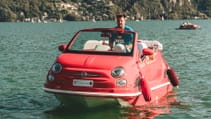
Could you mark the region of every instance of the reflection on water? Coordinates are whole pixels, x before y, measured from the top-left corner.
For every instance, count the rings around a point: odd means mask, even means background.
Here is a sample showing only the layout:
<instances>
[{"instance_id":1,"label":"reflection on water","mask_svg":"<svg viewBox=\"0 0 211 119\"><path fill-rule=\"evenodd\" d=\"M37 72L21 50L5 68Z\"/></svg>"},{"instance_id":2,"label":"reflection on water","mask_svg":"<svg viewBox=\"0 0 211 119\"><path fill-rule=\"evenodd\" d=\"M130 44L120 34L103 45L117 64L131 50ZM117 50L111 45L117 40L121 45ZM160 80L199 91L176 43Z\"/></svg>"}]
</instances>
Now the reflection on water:
<instances>
[{"instance_id":1,"label":"reflection on water","mask_svg":"<svg viewBox=\"0 0 211 119\"><path fill-rule=\"evenodd\" d=\"M45 115L47 119L59 119L59 117L63 117L63 119L77 118L78 119L110 119L120 119L118 118L125 119L152 119L160 115L167 114L171 114L171 107L174 106L181 106L181 103L177 101L176 92L171 92L166 96L162 98L156 102L150 103L149 105L132 107L122 107L111 105L105 105L93 108L85 107L87 108L79 108L81 107L76 108L69 106L59 106L53 109L45 111Z\"/></svg>"},{"instance_id":2,"label":"reflection on water","mask_svg":"<svg viewBox=\"0 0 211 119\"><path fill-rule=\"evenodd\" d=\"M120 108L116 106L104 105L99 107L91 108L84 108L76 107L78 108L70 107L71 106L67 107L62 105L63 106L59 106L51 110L45 111L45 116L46 114L47 119L58 119L62 117L62 119L71 119L69 118L78 119L100 119L104 118L108 119L111 118L111 119L115 117L118 118L120 113L119 114Z\"/></svg>"},{"instance_id":3,"label":"reflection on water","mask_svg":"<svg viewBox=\"0 0 211 119\"><path fill-rule=\"evenodd\" d=\"M128 108L124 111L126 112L122 112L127 119L153 119L153 118L163 114L171 114L171 106L177 104L175 105L179 104L181 104L177 102L176 96L176 92L172 92L167 95L168 96L163 97L156 102L154 102L148 105L142 106L138 106L130 108Z\"/></svg>"}]
</instances>

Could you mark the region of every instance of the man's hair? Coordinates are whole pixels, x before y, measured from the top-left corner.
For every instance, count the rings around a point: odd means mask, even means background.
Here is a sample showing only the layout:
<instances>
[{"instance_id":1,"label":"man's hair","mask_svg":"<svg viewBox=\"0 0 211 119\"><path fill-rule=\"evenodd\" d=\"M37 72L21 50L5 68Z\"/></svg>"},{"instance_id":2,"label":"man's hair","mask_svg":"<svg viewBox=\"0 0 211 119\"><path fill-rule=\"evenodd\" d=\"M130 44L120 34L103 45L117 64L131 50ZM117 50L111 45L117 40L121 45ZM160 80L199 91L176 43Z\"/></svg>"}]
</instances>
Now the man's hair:
<instances>
[{"instance_id":1,"label":"man's hair","mask_svg":"<svg viewBox=\"0 0 211 119\"><path fill-rule=\"evenodd\" d=\"M117 14L116 17L117 18L121 18L122 17L126 18L126 14L124 13L119 13L121 14Z\"/></svg>"}]
</instances>

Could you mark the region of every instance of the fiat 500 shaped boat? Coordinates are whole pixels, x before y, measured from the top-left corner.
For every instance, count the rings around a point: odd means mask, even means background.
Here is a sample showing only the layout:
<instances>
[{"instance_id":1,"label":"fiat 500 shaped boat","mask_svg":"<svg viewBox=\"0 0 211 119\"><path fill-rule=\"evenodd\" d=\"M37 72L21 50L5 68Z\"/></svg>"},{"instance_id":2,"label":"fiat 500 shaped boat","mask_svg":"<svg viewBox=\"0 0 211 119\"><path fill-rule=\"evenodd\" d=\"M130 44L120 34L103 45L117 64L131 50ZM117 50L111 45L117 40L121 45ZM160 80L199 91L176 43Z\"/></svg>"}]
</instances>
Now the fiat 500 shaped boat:
<instances>
[{"instance_id":1,"label":"fiat 500 shaped boat","mask_svg":"<svg viewBox=\"0 0 211 119\"><path fill-rule=\"evenodd\" d=\"M147 42L138 40L138 33L130 31L112 28L90 28L88 29L82 29L76 33L67 45L63 44L58 47L61 52L50 69L47 75L47 79L44 85L44 89L46 92L53 93L62 103L67 104L74 105L93 106L110 103L114 104L118 104L122 106L133 106L144 105L157 100L172 90L173 86L177 86L179 83L178 79L173 69L169 67L169 66L162 55L162 48L159 42ZM132 38L132 48L127 48L124 44L124 38L128 38ZM112 44L108 42L115 36L115 40ZM123 43L118 43L115 41L120 41Z\"/></svg>"}]
</instances>

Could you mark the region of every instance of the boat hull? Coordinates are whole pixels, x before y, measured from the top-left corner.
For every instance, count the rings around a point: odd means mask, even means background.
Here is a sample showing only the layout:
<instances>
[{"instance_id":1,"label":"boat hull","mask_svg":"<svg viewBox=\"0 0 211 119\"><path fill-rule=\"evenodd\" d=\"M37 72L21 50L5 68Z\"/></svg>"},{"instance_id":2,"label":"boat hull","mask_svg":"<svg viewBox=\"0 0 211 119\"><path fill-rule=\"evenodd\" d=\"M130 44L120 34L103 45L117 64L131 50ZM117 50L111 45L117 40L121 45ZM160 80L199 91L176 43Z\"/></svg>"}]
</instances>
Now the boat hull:
<instances>
[{"instance_id":1,"label":"boat hull","mask_svg":"<svg viewBox=\"0 0 211 119\"><path fill-rule=\"evenodd\" d=\"M201 27L199 25L193 24L189 23L191 24L185 24L179 25L181 26L177 29L189 30L193 30L198 29Z\"/></svg>"},{"instance_id":2,"label":"boat hull","mask_svg":"<svg viewBox=\"0 0 211 119\"><path fill-rule=\"evenodd\" d=\"M95 107L105 105L119 105L118 100L115 98L109 98L97 97L81 96L74 95L62 94L55 94L56 98L60 101L62 105L74 107Z\"/></svg>"},{"instance_id":3,"label":"boat hull","mask_svg":"<svg viewBox=\"0 0 211 119\"><path fill-rule=\"evenodd\" d=\"M68 45L63 45L59 46L59 50L62 52L57 58L47 74L46 81L44 85L44 91L55 94L58 99L63 103L74 105L81 105L90 107L103 104L114 104L124 106L139 106L149 104L155 102L172 90L173 86L168 78L171 77L178 78L175 76L167 75L170 68L162 54L162 49L160 43L158 41L146 42L138 40L138 33L131 31L122 31L121 29L101 28L95 28L91 29L83 29L76 33L71 40ZM128 37L133 38L131 44L132 48L127 48L124 42ZM107 43L112 37L116 37L116 44ZM117 46L123 46L119 51ZM90 40L94 38L96 40Z\"/></svg>"},{"instance_id":4,"label":"boat hull","mask_svg":"<svg viewBox=\"0 0 211 119\"><path fill-rule=\"evenodd\" d=\"M92 92L74 91L61 90L45 88L43 89L47 92L55 94L56 98L62 103L60 104L75 106L90 107L94 107L104 105L112 105L124 107L139 106L149 104L156 102L162 97L166 95L170 92L171 92L173 87L169 81L167 81L155 86L150 88L151 92L152 92L151 99L150 101L146 101L143 96L142 92L137 92L125 94L113 93Z\"/></svg>"}]
</instances>

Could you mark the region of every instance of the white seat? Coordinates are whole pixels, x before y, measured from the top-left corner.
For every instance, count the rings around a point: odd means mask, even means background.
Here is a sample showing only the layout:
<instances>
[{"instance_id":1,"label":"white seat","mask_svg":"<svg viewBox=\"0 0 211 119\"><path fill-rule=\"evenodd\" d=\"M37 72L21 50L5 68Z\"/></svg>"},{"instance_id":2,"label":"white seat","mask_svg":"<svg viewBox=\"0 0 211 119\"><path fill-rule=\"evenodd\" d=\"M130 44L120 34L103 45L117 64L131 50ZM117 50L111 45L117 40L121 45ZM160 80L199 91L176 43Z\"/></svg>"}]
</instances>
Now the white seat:
<instances>
[{"instance_id":1,"label":"white seat","mask_svg":"<svg viewBox=\"0 0 211 119\"><path fill-rule=\"evenodd\" d=\"M114 46L112 50L115 52L126 52L126 49L124 45L122 44L118 44Z\"/></svg>"},{"instance_id":2,"label":"white seat","mask_svg":"<svg viewBox=\"0 0 211 119\"><path fill-rule=\"evenodd\" d=\"M102 51L106 51L110 50L110 46L108 45L103 45L103 42L102 41L94 40L88 40L84 45L83 49L86 50L91 50Z\"/></svg>"},{"instance_id":3,"label":"white seat","mask_svg":"<svg viewBox=\"0 0 211 119\"><path fill-rule=\"evenodd\" d=\"M109 51L110 50L110 46L106 45L96 45L95 50L98 51Z\"/></svg>"},{"instance_id":4,"label":"white seat","mask_svg":"<svg viewBox=\"0 0 211 119\"><path fill-rule=\"evenodd\" d=\"M102 43L100 41L96 40L87 40L89 41L85 41L87 42L85 43L83 48L84 50L89 49L93 49L94 50L95 49L97 45L101 45Z\"/></svg>"},{"instance_id":5,"label":"white seat","mask_svg":"<svg viewBox=\"0 0 211 119\"><path fill-rule=\"evenodd\" d=\"M152 41L146 40L142 40L142 42L146 44L148 48L151 48L156 51L157 50L163 51L161 50L163 50L163 46L160 42L156 40Z\"/></svg>"}]
</instances>

